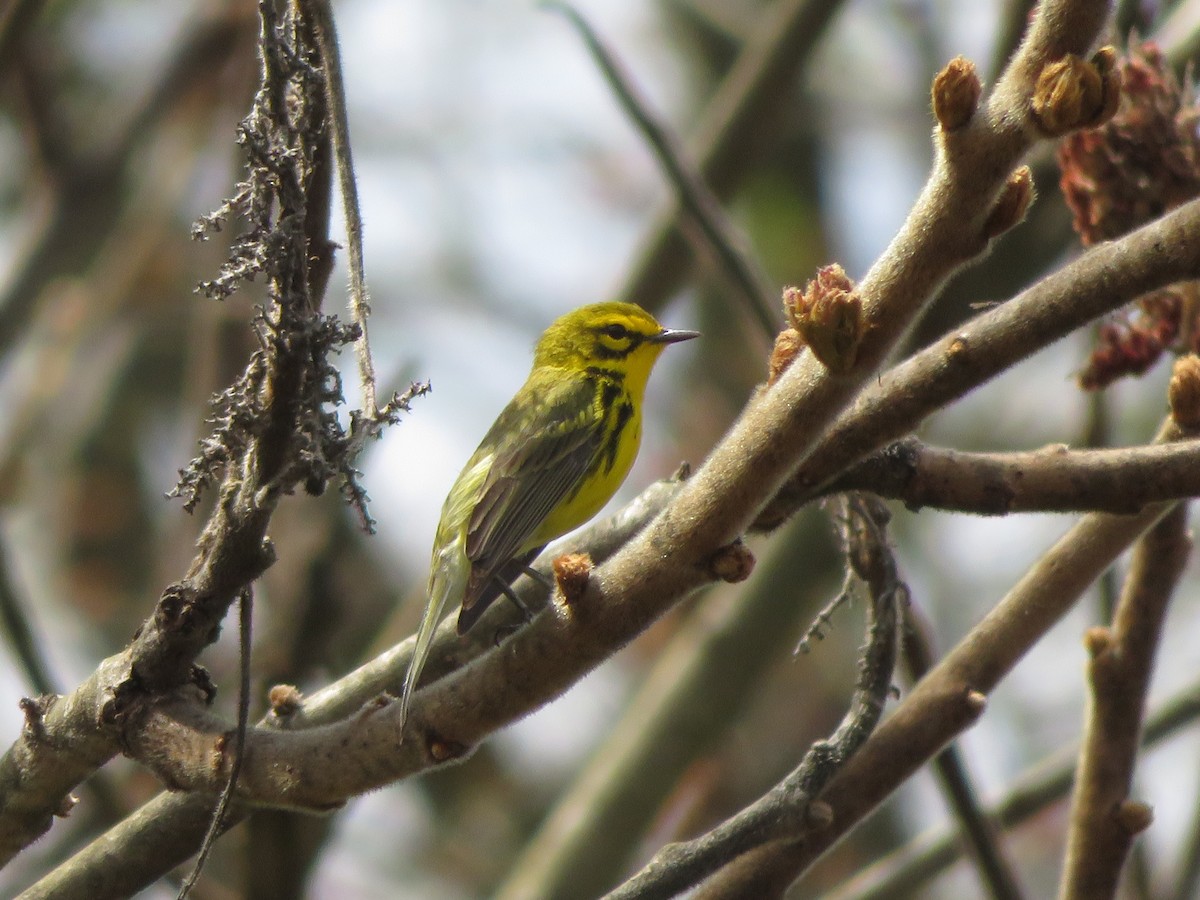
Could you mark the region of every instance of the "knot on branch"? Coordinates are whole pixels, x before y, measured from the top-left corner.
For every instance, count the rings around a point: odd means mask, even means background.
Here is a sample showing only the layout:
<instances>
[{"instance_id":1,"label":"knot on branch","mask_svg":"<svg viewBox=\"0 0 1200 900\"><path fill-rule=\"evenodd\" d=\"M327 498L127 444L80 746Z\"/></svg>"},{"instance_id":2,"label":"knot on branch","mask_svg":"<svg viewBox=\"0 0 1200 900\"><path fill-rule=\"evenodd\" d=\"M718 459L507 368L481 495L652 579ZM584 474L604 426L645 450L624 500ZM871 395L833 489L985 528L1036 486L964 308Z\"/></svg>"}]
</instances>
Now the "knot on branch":
<instances>
[{"instance_id":1,"label":"knot on branch","mask_svg":"<svg viewBox=\"0 0 1200 900\"><path fill-rule=\"evenodd\" d=\"M1115 812L1116 823L1130 836L1140 833L1150 827L1154 820L1153 808L1145 802L1126 799L1120 804Z\"/></svg>"},{"instance_id":2,"label":"knot on branch","mask_svg":"<svg viewBox=\"0 0 1200 900\"><path fill-rule=\"evenodd\" d=\"M746 580L752 572L755 564L755 558L752 552L740 538L718 550L708 559L708 574L712 578L729 583L736 583Z\"/></svg>"},{"instance_id":3,"label":"knot on branch","mask_svg":"<svg viewBox=\"0 0 1200 900\"><path fill-rule=\"evenodd\" d=\"M22 698L18 705L24 717L24 722L22 733L25 740L33 742L42 742L46 736L44 718L59 697L54 694L43 694L36 698Z\"/></svg>"},{"instance_id":4,"label":"knot on branch","mask_svg":"<svg viewBox=\"0 0 1200 900\"><path fill-rule=\"evenodd\" d=\"M1116 51L1111 47L1103 47L1087 61L1071 53L1046 65L1038 76L1032 98L1032 118L1044 136L1058 137L1083 128L1093 128L1113 118L1120 100L1121 76L1116 67Z\"/></svg>"},{"instance_id":5,"label":"knot on branch","mask_svg":"<svg viewBox=\"0 0 1200 900\"><path fill-rule=\"evenodd\" d=\"M789 287L784 290L783 301L789 323L815 355L831 372L842 374L849 372L857 361L859 348L866 330L861 297L841 266L835 263L819 269L815 278L807 283L804 289Z\"/></svg>"},{"instance_id":6,"label":"knot on branch","mask_svg":"<svg viewBox=\"0 0 1200 900\"><path fill-rule=\"evenodd\" d=\"M932 106L935 117L943 131L948 132L958 130L968 124L977 109L982 90L982 86L974 64L961 55L953 59L938 73L933 82L931 92Z\"/></svg>"},{"instance_id":7,"label":"knot on branch","mask_svg":"<svg viewBox=\"0 0 1200 900\"><path fill-rule=\"evenodd\" d=\"M155 610L154 617L155 626L159 631L187 637L193 636L201 628L204 633L198 637L206 645L216 638L216 632L219 628L219 618L207 614L203 597L193 588L180 583L175 583L167 587L161 595ZM223 613L223 608L218 614Z\"/></svg>"}]
</instances>

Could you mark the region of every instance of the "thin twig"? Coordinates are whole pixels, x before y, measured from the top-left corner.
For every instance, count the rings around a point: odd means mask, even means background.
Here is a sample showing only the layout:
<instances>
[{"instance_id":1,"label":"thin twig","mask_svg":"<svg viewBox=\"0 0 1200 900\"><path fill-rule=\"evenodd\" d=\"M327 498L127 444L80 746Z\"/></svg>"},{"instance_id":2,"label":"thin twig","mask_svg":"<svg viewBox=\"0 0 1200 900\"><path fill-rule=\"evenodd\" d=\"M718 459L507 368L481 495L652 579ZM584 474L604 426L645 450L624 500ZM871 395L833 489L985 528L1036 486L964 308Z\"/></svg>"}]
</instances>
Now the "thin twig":
<instances>
[{"instance_id":1,"label":"thin twig","mask_svg":"<svg viewBox=\"0 0 1200 900\"><path fill-rule=\"evenodd\" d=\"M177 900L184 900L195 886L217 839L225 827L227 814L236 791L243 760L248 724L250 702L253 590L248 586L239 594L239 687L236 728L234 732L231 763L228 779L212 815L210 824L202 842L192 870L178 892Z\"/></svg>"},{"instance_id":2,"label":"thin twig","mask_svg":"<svg viewBox=\"0 0 1200 900\"><path fill-rule=\"evenodd\" d=\"M344 84L335 24L328 0L304 0L315 20L315 32L324 70L332 144L343 204L348 243L351 317L359 331L355 342L363 399L363 414L368 421L377 422L379 415L376 394L376 379L368 336L368 322L370 307L365 284L363 253L363 228L349 136L349 126Z\"/></svg>"},{"instance_id":3,"label":"thin twig","mask_svg":"<svg viewBox=\"0 0 1200 900\"><path fill-rule=\"evenodd\" d=\"M0 618L3 622L11 646L32 687L38 694L51 695L59 693L55 680L50 673L50 668L37 639L23 603L14 584L10 567L7 541L0 537Z\"/></svg>"},{"instance_id":4,"label":"thin twig","mask_svg":"<svg viewBox=\"0 0 1200 900\"><path fill-rule=\"evenodd\" d=\"M717 199L701 177L685 160L683 151L669 130L650 109L633 84L632 80L586 19L572 6L561 0L546 0L544 5L563 14L575 26L625 111L649 143L684 207L693 218L701 235L719 266L732 283L768 339L773 339L782 325L777 292L771 289L761 267L754 262Z\"/></svg>"}]
</instances>

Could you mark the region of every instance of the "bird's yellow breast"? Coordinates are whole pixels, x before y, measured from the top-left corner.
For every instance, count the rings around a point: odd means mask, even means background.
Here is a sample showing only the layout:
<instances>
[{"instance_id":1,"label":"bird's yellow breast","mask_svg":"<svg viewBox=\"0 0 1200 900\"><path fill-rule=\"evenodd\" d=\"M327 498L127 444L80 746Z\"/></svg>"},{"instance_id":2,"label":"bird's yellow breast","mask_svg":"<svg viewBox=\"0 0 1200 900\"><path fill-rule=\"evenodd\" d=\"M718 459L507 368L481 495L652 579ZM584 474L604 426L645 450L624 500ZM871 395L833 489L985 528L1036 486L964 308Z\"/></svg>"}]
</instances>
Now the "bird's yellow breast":
<instances>
[{"instance_id":1,"label":"bird's yellow breast","mask_svg":"<svg viewBox=\"0 0 1200 900\"><path fill-rule=\"evenodd\" d=\"M528 549L539 547L576 528L593 517L619 489L627 476L638 453L641 436L640 398L635 398L622 391L620 399L615 402L608 401L598 391L596 402L597 414L605 418L605 443L597 457L594 466L581 481L579 485L546 519L529 540Z\"/></svg>"}]
</instances>

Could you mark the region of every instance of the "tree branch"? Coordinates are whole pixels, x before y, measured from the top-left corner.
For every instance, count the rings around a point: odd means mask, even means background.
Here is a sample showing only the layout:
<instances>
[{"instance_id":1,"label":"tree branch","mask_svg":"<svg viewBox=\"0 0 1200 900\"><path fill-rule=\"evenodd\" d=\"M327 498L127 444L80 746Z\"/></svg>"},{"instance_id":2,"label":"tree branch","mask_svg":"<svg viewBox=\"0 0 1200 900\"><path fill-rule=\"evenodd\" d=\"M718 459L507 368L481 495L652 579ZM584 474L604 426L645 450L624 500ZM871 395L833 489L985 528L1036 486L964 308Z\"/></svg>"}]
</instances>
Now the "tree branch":
<instances>
[{"instance_id":1,"label":"tree branch","mask_svg":"<svg viewBox=\"0 0 1200 900\"><path fill-rule=\"evenodd\" d=\"M869 595L866 645L859 660L860 679L850 707L831 739L815 742L797 768L763 797L700 838L663 847L639 873L606 896L611 900L665 900L696 884L737 855L771 840L797 837L829 826L829 811L818 799L824 785L868 738L882 714L891 685L899 644L900 605L907 599L907 588L900 582L884 529L889 515L881 502L866 495L851 495L845 505L845 535L851 570L866 586Z\"/></svg>"},{"instance_id":2,"label":"tree branch","mask_svg":"<svg viewBox=\"0 0 1200 900\"><path fill-rule=\"evenodd\" d=\"M927 445L915 437L908 437L863 460L832 481L821 494L857 489L868 490L904 503L910 509L930 508L988 515L1003 515L1022 512L1135 512L1148 503L1200 496L1200 441L1185 440L1175 443L1113 449L1075 450L1059 444L1025 452L973 453Z\"/></svg>"},{"instance_id":3,"label":"tree branch","mask_svg":"<svg viewBox=\"0 0 1200 900\"><path fill-rule=\"evenodd\" d=\"M1186 564L1192 546L1187 533L1187 506L1179 504L1139 541L1111 628L1094 628L1088 633L1090 696L1089 710L1074 792L1060 898L1115 896L1122 868L1136 834L1148 827L1152 816L1147 805L1129 799L1145 703L1162 628L1170 599Z\"/></svg>"},{"instance_id":4,"label":"tree branch","mask_svg":"<svg viewBox=\"0 0 1200 900\"><path fill-rule=\"evenodd\" d=\"M1036 563L1000 603L913 689L855 757L834 777L821 798L833 808L836 825L797 844L771 845L737 860L723 876L732 879L745 878L750 873L762 894L787 886L846 831L877 807L890 793L978 717L986 703L986 697L1028 650L1070 609L1086 589L1134 541L1171 509L1171 504L1153 504L1134 516L1087 514ZM1163 440L1179 435L1173 427L1166 427Z\"/></svg>"},{"instance_id":5,"label":"tree branch","mask_svg":"<svg viewBox=\"0 0 1200 900\"><path fill-rule=\"evenodd\" d=\"M963 844L957 828L943 826L931 830L858 872L854 877L826 895L827 900L879 900L919 893L923 886L956 862L962 854ZM1008 786L1006 794L986 811L988 816L1006 829L1012 829L1046 811L1052 804L1068 795L1073 784L1079 753L1079 745L1068 745L1049 755L1022 773ZM1177 692L1149 715L1142 738L1143 747L1151 747L1195 723L1200 717L1200 681Z\"/></svg>"}]
</instances>

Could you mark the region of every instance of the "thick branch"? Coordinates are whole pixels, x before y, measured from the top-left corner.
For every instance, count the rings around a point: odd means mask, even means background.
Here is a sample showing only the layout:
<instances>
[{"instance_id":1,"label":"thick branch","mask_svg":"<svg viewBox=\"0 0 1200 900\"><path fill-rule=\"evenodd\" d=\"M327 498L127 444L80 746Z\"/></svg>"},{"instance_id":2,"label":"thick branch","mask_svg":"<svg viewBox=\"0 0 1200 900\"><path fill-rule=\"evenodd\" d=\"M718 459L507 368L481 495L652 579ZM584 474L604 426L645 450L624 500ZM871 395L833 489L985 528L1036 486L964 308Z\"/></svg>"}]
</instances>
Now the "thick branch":
<instances>
[{"instance_id":1,"label":"thick branch","mask_svg":"<svg viewBox=\"0 0 1200 900\"><path fill-rule=\"evenodd\" d=\"M1200 442L1192 440L1168 444L1097 450L1076 450L1060 444L1026 452L972 453L930 446L911 436L875 453L834 480L822 493L854 489L868 490L903 503L911 509L931 508L989 515L1003 515L1022 512L1136 512L1147 503L1200 496Z\"/></svg>"},{"instance_id":2,"label":"thick branch","mask_svg":"<svg viewBox=\"0 0 1200 900\"><path fill-rule=\"evenodd\" d=\"M79 898L83 900L130 896L187 859L197 849L211 816L214 793L163 792L47 875L29 891L28 897ZM411 638L360 667L282 715L269 714L261 726L268 728L298 729L335 723L351 715L382 693L398 694L408 668L413 642ZM607 559L655 516L678 491L679 480L656 482L612 518L595 522L573 537L569 545L561 542L548 548L534 567L552 577L550 561L563 552L584 549L597 562ZM507 603L493 605L464 641L459 639L450 620L437 638L427 671L449 671L494 648L492 636L519 623L519 614ZM114 682L99 675L72 693L71 699L91 698L97 712L106 695L105 685ZM531 608L542 608L547 601L546 592L537 581L525 580L517 584L517 591ZM215 734L227 726L213 721L213 732L193 747L212 749ZM230 811L226 822L231 826L250 812L241 804ZM216 791L221 775L200 767L212 776L211 791Z\"/></svg>"}]
</instances>

